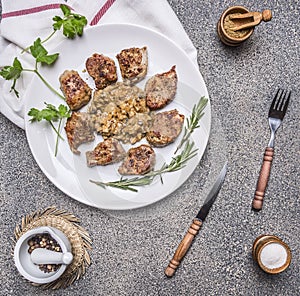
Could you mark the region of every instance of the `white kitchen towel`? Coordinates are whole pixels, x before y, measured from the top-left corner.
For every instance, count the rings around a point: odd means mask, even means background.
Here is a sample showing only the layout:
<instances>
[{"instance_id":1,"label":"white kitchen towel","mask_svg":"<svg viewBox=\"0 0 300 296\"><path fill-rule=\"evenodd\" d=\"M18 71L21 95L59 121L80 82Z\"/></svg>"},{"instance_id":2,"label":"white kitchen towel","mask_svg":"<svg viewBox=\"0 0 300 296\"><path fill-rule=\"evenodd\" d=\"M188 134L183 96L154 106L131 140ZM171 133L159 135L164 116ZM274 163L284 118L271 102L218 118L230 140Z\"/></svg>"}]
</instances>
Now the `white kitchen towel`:
<instances>
[{"instance_id":1,"label":"white kitchen towel","mask_svg":"<svg viewBox=\"0 0 300 296\"><path fill-rule=\"evenodd\" d=\"M89 26L100 25L106 23L128 23L140 25L153 29L163 34L178 44L189 56L197 66L197 53L195 48L183 28L176 15L166 0L84 0L53 1L47 0L41 0L37 1L33 0L2 0L2 20L0 26L0 68L8 65L12 65L14 58L18 57L24 67L32 68L32 58L27 54L20 54L23 49L32 44L35 39L39 36L43 41L51 32L53 23L52 18L56 15L63 16L60 7L61 3L66 4L76 13L86 16ZM13 81L7 81L0 77L0 112L17 125L24 129L24 102L22 99L26 91L26 87L34 76L30 73L23 72L17 82L16 88L19 92L19 98L17 98L13 92L9 92ZM49 52L65 37L59 32L48 42L46 47Z\"/></svg>"}]
</instances>

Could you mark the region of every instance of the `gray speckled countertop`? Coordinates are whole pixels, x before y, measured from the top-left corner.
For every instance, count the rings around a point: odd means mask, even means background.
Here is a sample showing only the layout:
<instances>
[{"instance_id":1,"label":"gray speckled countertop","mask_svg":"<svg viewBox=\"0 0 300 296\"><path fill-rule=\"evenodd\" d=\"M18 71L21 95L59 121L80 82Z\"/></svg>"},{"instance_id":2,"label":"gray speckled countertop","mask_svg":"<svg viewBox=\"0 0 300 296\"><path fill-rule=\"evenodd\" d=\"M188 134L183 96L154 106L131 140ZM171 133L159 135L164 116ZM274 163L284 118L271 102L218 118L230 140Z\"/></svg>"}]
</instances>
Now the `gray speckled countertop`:
<instances>
[{"instance_id":1,"label":"gray speckled countertop","mask_svg":"<svg viewBox=\"0 0 300 296\"><path fill-rule=\"evenodd\" d=\"M2 245L0 256L0 295L294 295L300 295L300 260L299 226L300 216L299 179L299 154L300 34L300 4L298 0L275 1L267 0L224 1L168 0L198 51L200 70L206 83L211 100L213 115L217 119L213 129L214 134L202 161L190 179L169 198L178 201L164 208L158 205L156 210L151 210L150 215L134 219L134 213L129 213L129 218L86 206L66 196L51 183L41 171L32 156L26 140L26 133L0 114L0 150L1 154L0 187L0 233ZM43 291L25 282L17 272L10 254L14 227L23 216L33 211L52 205L68 210L80 218L82 226L88 229L93 240L92 263L84 277L66 289L57 291ZM164 276L164 269L204 198L200 194L201 182L205 180L204 169L213 166L213 160L223 153L227 155L229 170L221 192L194 244L174 277L169 279ZM269 128L267 122L267 111L277 87L287 88L293 91L292 99L283 124L277 132L275 156L263 211L258 213L251 211L251 204L264 150L269 138ZM254 10L272 9L273 20L257 27L251 39L237 48L226 47L219 40L216 33L216 24L223 10L229 6L239 4ZM258 268L251 255L252 243L257 236L265 233L277 235L290 246L292 253L292 263L286 271L278 275L268 275Z\"/></svg>"}]
</instances>

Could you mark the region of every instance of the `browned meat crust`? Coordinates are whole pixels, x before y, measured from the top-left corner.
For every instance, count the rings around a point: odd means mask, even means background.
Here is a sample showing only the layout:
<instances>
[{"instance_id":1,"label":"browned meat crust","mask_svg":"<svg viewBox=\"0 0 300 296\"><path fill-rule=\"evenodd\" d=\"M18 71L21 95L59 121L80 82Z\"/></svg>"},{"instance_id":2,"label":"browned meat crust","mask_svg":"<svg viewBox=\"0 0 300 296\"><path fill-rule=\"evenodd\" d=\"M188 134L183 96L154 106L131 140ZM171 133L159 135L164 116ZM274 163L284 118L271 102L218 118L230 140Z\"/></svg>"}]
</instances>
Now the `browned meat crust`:
<instances>
[{"instance_id":1,"label":"browned meat crust","mask_svg":"<svg viewBox=\"0 0 300 296\"><path fill-rule=\"evenodd\" d=\"M110 138L98 144L93 151L88 151L86 152L87 164L90 168L91 167L98 165L105 165L113 163L120 161L126 156L126 152L122 146L119 142L119 141L113 138Z\"/></svg>"},{"instance_id":2,"label":"browned meat crust","mask_svg":"<svg viewBox=\"0 0 300 296\"><path fill-rule=\"evenodd\" d=\"M115 63L112 59L101 54L94 53L92 56L87 59L86 64L86 68L90 76L94 79L95 83L97 89L103 89L109 85L117 81L117 72L116 68Z\"/></svg>"},{"instance_id":3,"label":"browned meat crust","mask_svg":"<svg viewBox=\"0 0 300 296\"><path fill-rule=\"evenodd\" d=\"M154 150L148 145L143 144L137 147L129 149L127 153L127 155L122 164L119 168L118 170L121 175L137 175L144 174L152 170L155 164L155 159L156 159Z\"/></svg>"},{"instance_id":4,"label":"browned meat crust","mask_svg":"<svg viewBox=\"0 0 300 296\"><path fill-rule=\"evenodd\" d=\"M95 138L92 128L90 127L89 120L89 116L87 113L79 112L72 112L72 114L70 118L68 118L65 128L69 145L72 152L76 154L80 154L80 151L76 149L83 143L93 141Z\"/></svg>"},{"instance_id":5,"label":"browned meat crust","mask_svg":"<svg viewBox=\"0 0 300 296\"><path fill-rule=\"evenodd\" d=\"M65 70L59 78L60 83L62 92L63 92L66 99L66 103L67 103L71 110L75 111L79 109L85 105L90 101L92 92L91 88L88 85L80 76L77 71L71 70Z\"/></svg>"},{"instance_id":6,"label":"browned meat crust","mask_svg":"<svg viewBox=\"0 0 300 296\"><path fill-rule=\"evenodd\" d=\"M173 142L177 138L181 131L184 121L184 115L178 113L178 110L174 109L174 110L157 113L154 116L153 120L152 125L149 132L147 132L146 137L147 141L152 145L156 147L162 147L167 145Z\"/></svg>"},{"instance_id":7,"label":"browned meat crust","mask_svg":"<svg viewBox=\"0 0 300 296\"><path fill-rule=\"evenodd\" d=\"M162 108L171 102L174 98L176 94L177 86L177 82L178 80L176 70L174 65L169 71L161 74L157 74L149 79L146 84L145 87L146 98L147 106L152 110L156 110Z\"/></svg>"},{"instance_id":8,"label":"browned meat crust","mask_svg":"<svg viewBox=\"0 0 300 296\"><path fill-rule=\"evenodd\" d=\"M147 73L148 64L147 47L141 48L131 48L123 50L116 56L118 60L121 72L124 83L131 84L136 83L145 77Z\"/></svg>"}]
</instances>

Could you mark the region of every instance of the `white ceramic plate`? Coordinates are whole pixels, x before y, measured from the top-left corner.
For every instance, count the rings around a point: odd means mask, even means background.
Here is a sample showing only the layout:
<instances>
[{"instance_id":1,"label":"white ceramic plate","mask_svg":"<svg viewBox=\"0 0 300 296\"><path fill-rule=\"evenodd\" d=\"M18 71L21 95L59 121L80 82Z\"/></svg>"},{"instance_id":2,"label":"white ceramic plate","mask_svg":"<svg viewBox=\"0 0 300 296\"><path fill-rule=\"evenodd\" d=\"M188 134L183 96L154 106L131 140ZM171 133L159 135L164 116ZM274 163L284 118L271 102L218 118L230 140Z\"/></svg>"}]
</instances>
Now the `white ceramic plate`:
<instances>
[{"instance_id":1,"label":"white ceramic plate","mask_svg":"<svg viewBox=\"0 0 300 296\"><path fill-rule=\"evenodd\" d=\"M204 116L200 122L200 128L196 129L192 136L198 151L197 156L188 162L187 166L177 172L163 174L163 185L157 177L151 185L139 187L137 193L108 187L104 189L90 182L89 180L115 181L121 178L117 171L119 164L102 167L88 168L86 164L85 151L92 150L101 139L100 135L94 143L80 145L81 156L75 155L70 151L67 141L60 141L58 156L54 157L55 141L55 135L48 122L30 123L27 114L32 107L40 109L45 107L44 102L50 103L56 106L64 102L49 91L39 79L35 77L26 94L25 119L25 125L28 142L33 155L39 166L52 183L69 196L81 202L98 208L119 210L132 209L148 205L165 197L181 186L187 180L198 164L203 154L208 141L211 121L211 115L210 102L206 107ZM74 40L67 40L58 45L55 51L61 55L53 67L41 67L41 71L52 86L59 90L59 76L66 69L75 69L87 80L87 74L83 72L86 59L95 52L104 54L114 59L117 53L126 48L147 46L149 64L147 78L137 86L142 87L147 79L155 74L166 72L175 64L179 80L177 94L173 102L164 108L163 111L170 110L176 108L187 117L191 114L191 110L201 96L209 97L205 84L199 71L186 54L173 42L164 36L151 30L138 26L123 24L113 24L87 28L82 38ZM175 142L163 148L156 148L157 162L155 169L159 169L163 162L169 163L173 156L180 137ZM61 134L66 138L63 128ZM92 86L94 81L89 80ZM141 145L140 141L135 146Z\"/></svg>"}]
</instances>

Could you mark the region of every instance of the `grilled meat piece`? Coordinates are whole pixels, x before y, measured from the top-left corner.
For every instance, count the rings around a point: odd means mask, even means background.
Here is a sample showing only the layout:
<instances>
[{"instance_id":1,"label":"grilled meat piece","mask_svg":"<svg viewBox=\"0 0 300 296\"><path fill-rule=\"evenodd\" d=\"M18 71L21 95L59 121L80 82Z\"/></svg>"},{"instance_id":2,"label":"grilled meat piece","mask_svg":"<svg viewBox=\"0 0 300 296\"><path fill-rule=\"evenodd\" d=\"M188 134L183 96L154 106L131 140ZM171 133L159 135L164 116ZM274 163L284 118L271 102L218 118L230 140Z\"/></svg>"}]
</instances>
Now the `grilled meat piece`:
<instances>
[{"instance_id":1,"label":"grilled meat piece","mask_svg":"<svg viewBox=\"0 0 300 296\"><path fill-rule=\"evenodd\" d=\"M87 59L86 64L86 68L90 76L94 79L95 83L97 89L103 89L109 85L117 81L117 72L116 68L115 63L112 59L101 54L94 53L92 56Z\"/></svg>"},{"instance_id":2,"label":"grilled meat piece","mask_svg":"<svg viewBox=\"0 0 300 296\"><path fill-rule=\"evenodd\" d=\"M90 125L90 121L89 114L82 112L72 112L72 114L70 118L69 117L66 123L65 128L65 129L67 136L68 141L71 151L76 154L80 154L80 151L76 149L83 143L90 142L94 140L95 138L93 131L93 130Z\"/></svg>"},{"instance_id":3,"label":"grilled meat piece","mask_svg":"<svg viewBox=\"0 0 300 296\"><path fill-rule=\"evenodd\" d=\"M146 137L147 141L152 145L156 147L162 147L167 145L173 142L177 138L181 131L184 121L184 115L179 114L178 110L175 109L173 110L157 113L155 114L153 120L152 125L150 128L149 132L147 132Z\"/></svg>"},{"instance_id":4,"label":"grilled meat piece","mask_svg":"<svg viewBox=\"0 0 300 296\"><path fill-rule=\"evenodd\" d=\"M62 92L63 92L66 99L66 103L67 103L71 110L75 111L79 109L85 105L90 101L92 92L91 88L88 85L80 76L77 71L71 70L65 70L59 78L60 83Z\"/></svg>"},{"instance_id":5,"label":"grilled meat piece","mask_svg":"<svg viewBox=\"0 0 300 296\"><path fill-rule=\"evenodd\" d=\"M161 74L157 74L149 79L146 84L145 87L146 99L147 105L151 110L155 110L163 108L165 106L173 100L176 94L177 87L177 83L178 79L177 80L176 66L173 66L169 71Z\"/></svg>"},{"instance_id":6,"label":"grilled meat piece","mask_svg":"<svg viewBox=\"0 0 300 296\"><path fill-rule=\"evenodd\" d=\"M126 156L126 152L122 146L119 142L119 141L113 138L110 138L100 143L95 147L96 148L92 151L87 151L86 154L87 164L90 168L91 167L98 165L105 165L113 163L120 161Z\"/></svg>"},{"instance_id":7,"label":"grilled meat piece","mask_svg":"<svg viewBox=\"0 0 300 296\"><path fill-rule=\"evenodd\" d=\"M134 84L140 81L146 76L147 72L148 62L147 47L139 48L135 48L124 49L116 56L118 60L122 76L124 83L129 84Z\"/></svg>"},{"instance_id":8,"label":"grilled meat piece","mask_svg":"<svg viewBox=\"0 0 300 296\"><path fill-rule=\"evenodd\" d=\"M137 175L144 174L148 172L154 168L155 162L156 159L154 150L148 145L143 144L139 146L134 148L129 149L129 150L126 157L121 165L118 170L118 172L122 175Z\"/></svg>"}]
</instances>

